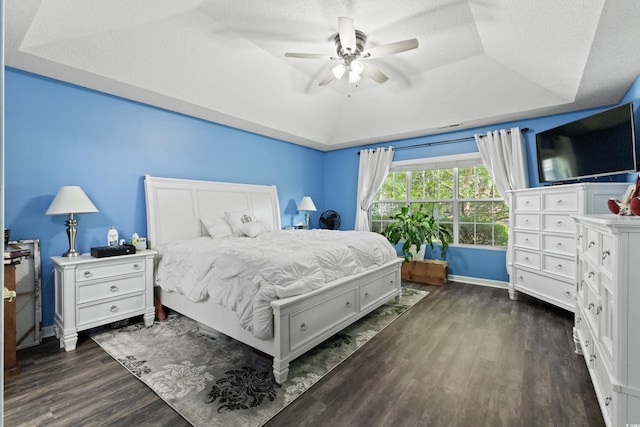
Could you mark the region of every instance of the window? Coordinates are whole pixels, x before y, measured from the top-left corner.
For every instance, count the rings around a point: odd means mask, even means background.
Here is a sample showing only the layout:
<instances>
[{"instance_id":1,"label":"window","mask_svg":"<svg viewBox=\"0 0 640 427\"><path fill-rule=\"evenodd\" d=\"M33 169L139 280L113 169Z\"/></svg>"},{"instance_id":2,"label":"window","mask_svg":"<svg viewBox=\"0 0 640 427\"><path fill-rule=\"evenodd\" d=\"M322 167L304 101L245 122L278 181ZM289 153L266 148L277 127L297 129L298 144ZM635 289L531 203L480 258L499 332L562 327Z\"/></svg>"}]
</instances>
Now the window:
<instances>
[{"instance_id":1,"label":"window","mask_svg":"<svg viewBox=\"0 0 640 427\"><path fill-rule=\"evenodd\" d=\"M390 216L400 211L401 206L408 206L413 210L424 209L440 222L449 226L454 239L452 244L503 247L507 247L509 213L508 208L487 170L482 164L479 155L452 156L448 158L428 159L421 161L395 162L371 208L370 214L372 231L382 232L390 221Z\"/></svg>"}]
</instances>

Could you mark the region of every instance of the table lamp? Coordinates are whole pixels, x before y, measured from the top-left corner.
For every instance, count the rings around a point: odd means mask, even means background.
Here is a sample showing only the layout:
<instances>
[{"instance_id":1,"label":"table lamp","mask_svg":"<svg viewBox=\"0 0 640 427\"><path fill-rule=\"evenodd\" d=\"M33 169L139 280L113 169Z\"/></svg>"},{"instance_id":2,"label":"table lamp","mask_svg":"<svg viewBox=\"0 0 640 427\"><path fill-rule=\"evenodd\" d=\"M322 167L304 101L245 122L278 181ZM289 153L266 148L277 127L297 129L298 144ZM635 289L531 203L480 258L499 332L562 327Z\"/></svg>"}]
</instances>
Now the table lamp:
<instances>
[{"instance_id":1,"label":"table lamp","mask_svg":"<svg viewBox=\"0 0 640 427\"><path fill-rule=\"evenodd\" d=\"M309 211L315 211L317 210L312 200L309 196L305 196L298 205L297 210L300 211L305 211L305 228L309 230Z\"/></svg>"},{"instance_id":2,"label":"table lamp","mask_svg":"<svg viewBox=\"0 0 640 427\"><path fill-rule=\"evenodd\" d=\"M77 230L77 221L74 217L74 214L83 213L95 213L99 212L98 210L79 186L62 186L46 212L46 215L68 215L69 217L66 221L67 229L67 233L69 241L69 250L61 256L65 257L75 257L81 254L75 250L75 242Z\"/></svg>"}]
</instances>

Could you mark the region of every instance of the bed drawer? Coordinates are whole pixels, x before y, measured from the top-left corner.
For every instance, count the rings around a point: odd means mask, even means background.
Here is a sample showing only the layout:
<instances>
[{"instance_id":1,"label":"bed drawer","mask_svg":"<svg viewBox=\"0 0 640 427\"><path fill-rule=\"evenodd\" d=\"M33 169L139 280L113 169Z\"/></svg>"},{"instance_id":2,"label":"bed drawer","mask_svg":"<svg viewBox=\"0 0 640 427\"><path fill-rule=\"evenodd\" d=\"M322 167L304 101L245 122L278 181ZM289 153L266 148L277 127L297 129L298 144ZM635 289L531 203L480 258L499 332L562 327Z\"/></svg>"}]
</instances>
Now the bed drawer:
<instances>
[{"instance_id":1,"label":"bed drawer","mask_svg":"<svg viewBox=\"0 0 640 427\"><path fill-rule=\"evenodd\" d=\"M145 290L145 283L143 274L131 277L124 277L124 278L95 283L89 283L77 286L77 303L81 303L119 296L129 293Z\"/></svg>"},{"instance_id":2,"label":"bed drawer","mask_svg":"<svg viewBox=\"0 0 640 427\"><path fill-rule=\"evenodd\" d=\"M382 299L386 299L392 295L397 289L395 282L395 272L382 277L370 283L359 287L360 305L360 311L365 310Z\"/></svg>"},{"instance_id":3,"label":"bed drawer","mask_svg":"<svg viewBox=\"0 0 640 427\"><path fill-rule=\"evenodd\" d=\"M356 315L358 311L357 303L357 289L352 289L346 292L319 303L316 305L294 313L290 315L289 319L290 341L290 350L293 351L324 332L341 323L348 318Z\"/></svg>"},{"instance_id":4,"label":"bed drawer","mask_svg":"<svg viewBox=\"0 0 640 427\"><path fill-rule=\"evenodd\" d=\"M126 260L119 262L107 263L95 263L78 266L76 279L78 283L86 281L134 273L140 273L145 271L145 263L139 259L134 260Z\"/></svg>"},{"instance_id":5,"label":"bed drawer","mask_svg":"<svg viewBox=\"0 0 640 427\"><path fill-rule=\"evenodd\" d=\"M128 297L97 304L88 304L77 308L77 326L78 330L85 329L91 327L95 324L100 325L107 323L109 319L118 320L130 317L137 313L143 314L145 307L145 295L142 293Z\"/></svg>"}]
</instances>

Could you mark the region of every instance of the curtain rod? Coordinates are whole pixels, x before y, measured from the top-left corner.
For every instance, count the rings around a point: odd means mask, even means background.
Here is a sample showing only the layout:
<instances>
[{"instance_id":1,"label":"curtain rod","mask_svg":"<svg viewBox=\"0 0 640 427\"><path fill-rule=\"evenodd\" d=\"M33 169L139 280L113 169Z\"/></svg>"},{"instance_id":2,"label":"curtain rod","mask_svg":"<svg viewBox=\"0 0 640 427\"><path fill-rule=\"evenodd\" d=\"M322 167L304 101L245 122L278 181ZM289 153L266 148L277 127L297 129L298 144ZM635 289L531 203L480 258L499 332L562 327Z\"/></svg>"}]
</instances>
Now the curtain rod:
<instances>
[{"instance_id":1,"label":"curtain rod","mask_svg":"<svg viewBox=\"0 0 640 427\"><path fill-rule=\"evenodd\" d=\"M445 144L470 140L474 140L476 137L462 137L464 138L459 138L432 142L417 144L395 148L396 151L400 150L417 148L428 147L434 145ZM521 132L528 132L529 128L526 127L521 129ZM356 152L359 156L360 151ZM506 131L510 133L510 129ZM383 148L387 147L380 147Z\"/></svg>"}]
</instances>

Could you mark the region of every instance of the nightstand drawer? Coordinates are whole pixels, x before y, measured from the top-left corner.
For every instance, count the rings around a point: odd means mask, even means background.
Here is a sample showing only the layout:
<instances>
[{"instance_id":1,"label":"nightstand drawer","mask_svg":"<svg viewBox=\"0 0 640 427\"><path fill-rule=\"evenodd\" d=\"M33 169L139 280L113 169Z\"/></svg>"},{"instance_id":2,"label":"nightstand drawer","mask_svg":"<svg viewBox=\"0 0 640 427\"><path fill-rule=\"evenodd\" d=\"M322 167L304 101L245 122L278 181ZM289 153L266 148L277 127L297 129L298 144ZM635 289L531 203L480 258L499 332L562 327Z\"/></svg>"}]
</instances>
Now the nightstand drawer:
<instances>
[{"instance_id":1,"label":"nightstand drawer","mask_svg":"<svg viewBox=\"0 0 640 427\"><path fill-rule=\"evenodd\" d=\"M137 313L143 313L145 308L145 295L141 294L97 304L94 304L78 307L77 312L77 326L79 330L85 326L94 324L98 325L106 323L112 318L114 321L129 317Z\"/></svg>"},{"instance_id":2,"label":"nightstand drawer","mask_svg":"<svg viewBox=\"0 0 640 427\"><path fill-rule=\"evenodd\" d=\"M123 275L134 273L144 272L145 268L144 260L138 259L122 262L116 262L84 265L79 266L77 270L77 276L76 280L79 282Z\"/></svg>"},{"instance_id":3,"label":"nightstand drawer","mask_svg":"<svg viewBox=\"0 0 640 427\"><path fill-rule=\"evenodd\" d=\"M77 304L123 295L134 292L143 291L145 287L144 275L137 275L132 277L125 277L120 279L110 280L103 282L83 284L77 287Z\"/></svg>"}]
</instances>

